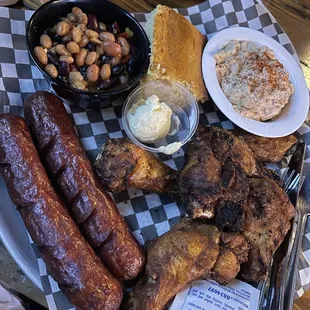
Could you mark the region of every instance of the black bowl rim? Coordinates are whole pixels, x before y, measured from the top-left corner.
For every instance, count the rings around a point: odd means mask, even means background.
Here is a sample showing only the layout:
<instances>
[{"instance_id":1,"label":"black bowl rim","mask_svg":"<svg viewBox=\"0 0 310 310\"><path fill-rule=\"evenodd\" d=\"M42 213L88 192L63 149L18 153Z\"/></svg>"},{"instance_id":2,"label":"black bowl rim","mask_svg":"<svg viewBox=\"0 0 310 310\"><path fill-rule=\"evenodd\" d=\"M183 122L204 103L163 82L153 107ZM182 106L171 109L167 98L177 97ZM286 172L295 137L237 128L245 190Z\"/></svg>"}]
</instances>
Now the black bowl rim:
<instances>
[{"instance_id":1,"label":"black bowl rim","mask_svg":"<svg viewBox=\"0 0 310 310\"><path fill-rule=\"evenodd\" d=\"M98 91L91 91L91 92L75 88L61 80L54 78L47 74L44 70L39 64L35 56L33 51L30 50L29 44L30 40L29 35L30 29L35 18L39 14L43 8L50 6L53 2L70 3L76 3L71 0L52 0L45 3L38 8L32 15L28 23L26 31L26 45L28 53L38 69L42 72L42 74L52 82L59 86L62 86L69 90L82 95L86 95L95 97L104 96L110 96L117 95L130 90L136 86L146 72L148 68L150 60L149 59L149 52L150 44L147 36L142 26L133 15L123 8L107 0L102 0L108 2L112 7L116 7L122 10L128 18L132 19L137 25L144 40L147 44L147 52L148 54L143 69L129 82L127 86L121 89L113 91L106 91L102 90Z\"/></svg>"}]
</instances>

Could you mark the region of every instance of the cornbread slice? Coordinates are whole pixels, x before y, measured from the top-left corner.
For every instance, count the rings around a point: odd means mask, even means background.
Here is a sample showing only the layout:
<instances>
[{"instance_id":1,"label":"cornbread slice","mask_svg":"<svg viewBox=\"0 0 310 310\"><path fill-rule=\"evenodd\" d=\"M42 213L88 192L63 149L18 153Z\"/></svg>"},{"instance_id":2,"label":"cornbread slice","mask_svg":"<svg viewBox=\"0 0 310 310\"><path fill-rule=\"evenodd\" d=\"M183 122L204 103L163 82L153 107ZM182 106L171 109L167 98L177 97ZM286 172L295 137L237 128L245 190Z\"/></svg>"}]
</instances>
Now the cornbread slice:
<instances>
[{"instance_id":1,"label":"cornbread slice","mask_svg":"<svg viewBox=\"0 0 310 310\"><path fill-rule=\"evenodd\" d=\"M186 88L193 94L197 101L201 102L205 101L208 97L202 76L201 62L203 49L207 39L183 16L179 14L169 7L162 5L158 5L152 13L145 27L145 29L151 44L151 56L149 68L144 80L147 81L159 79L165 79L182 84Z\"/></svg>"}]
</instances>

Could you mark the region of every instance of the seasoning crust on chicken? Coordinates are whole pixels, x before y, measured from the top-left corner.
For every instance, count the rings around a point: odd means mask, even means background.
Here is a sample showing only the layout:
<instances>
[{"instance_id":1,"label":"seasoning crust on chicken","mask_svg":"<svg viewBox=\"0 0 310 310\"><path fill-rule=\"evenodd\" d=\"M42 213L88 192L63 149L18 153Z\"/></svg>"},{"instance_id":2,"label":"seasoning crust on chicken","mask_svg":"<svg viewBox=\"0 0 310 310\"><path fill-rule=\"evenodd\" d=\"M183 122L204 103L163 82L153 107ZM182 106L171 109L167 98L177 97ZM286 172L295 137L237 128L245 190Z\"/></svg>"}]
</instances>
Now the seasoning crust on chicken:
<instances>
[{"instance_id":1,"label":"seasoning crust on chicken","mask_svg":"<svg viewBox=\"0 0 310 310\"><path fill-rule=\"evenodd\" d=\"M248 261L248 255L250 248L250 246L244 237L239 233L221 233L221 234L220 249L221 247L220 254L215 265L212 270L212 278L218 282L222 284L226 284L236 277L240 270L240 265Z\"/></svg>"},{"instance_id":2,"label":"seasoning crust on chicken","mask_svg":"<svg viewBox=\"0 0 310 310\"><path fill-rule=\"evenodd\" d=\"M249 260L243 266L242 271L242 275L246 280L257 281L266 278L269 265L275 252L282 242L290 228L290 220L295 216L295 209L285 192L271 179L264 177L254 177L249 179L250 189L249 195L245 209L245 227L242 233L251 246L249 254Z\"/></svg>"},{"instance_id":3,"label":"seasoning crust on chicken","mask_svg":"<svg viewBox=\"0 0 310 310\"><path fill-rule=\"evenodd\" d=\"M103 184L109 191L116 192L124 190L130 186L153 192L167 194L173 198L181 200L191 217L198 218L213 219L215 225L224 231L242 231L244 227L244 207L249 191L249 176L266 176L274 180L281 186L281 181L273 172L257 162L253 153L245 142L234 136L230 131L215 127L199 126L195 135L189 144L187 153L185 157L185 164L182 170L177 172L161 162L151 154L136 146L127 139L109 139L101 151L95 166Z\"/></svg>"},{"instance_id":4,"label":"seasoning crust on chicken","mask_svg":"<svg viewBox=\"0 0 310 310\"><path fill-rule=\"evenodd\" d=\"M239 231L243 229L243 206L247 198L248 192L248 181L247 174L252 174L257 171L256 162L251 151L244 145L245 152L239 153L242 143L235 144L235 139L231 133L225 130L214 127L204 127L200 126L194 138L189 144L183 169L179 172L176 180L175 189L181 200L186 206L188 212L194 218L215 218L216 225L221 229L231 231ZM236 149L238 149L238 154L234 154Z\"/></svg>"},{"instance_id":5,"label":"seasoning crust on chicken","mask_svg":"<svg viewBox=\"0 0 310 310\"><path fill-rule=\"evenodd\" d=\"M222 283L227 283L232 277L238 273L242 264L241 274L247 280L258 281L266 277L268 267L276 250L283 241L290 227L290 220L294 216L295 211L286 194L281 187L281 182L273 172L258 162L250 148L244 141L234 136L230 131L214 127L204 127L200 126L188 147L184 166L178 173L160 162L155 157L124 139L108 142L103 152L102 160L96 167L105 183L112 191L125 189L130 186L166 194L181 201L192 218L204 220L209 224L214 225L222 231L221 236L219 255L214 265L210 268L212 277ZM291 142L286 142L279 148L277 156L275 150L264 149L264 158L274 159L284 155L283 151L291 146L293 138L286 138ZM250 246L249 259L239 256L236 252L239 237L242 245ZM256 137L250 141L265 141L264 147L268 145L279 146L271 139ZM224 239L224 231L230 236L236 233L233 250L231 243ZM183 238L189 243L188 236ZM241 242L244 238L248 243Z\"/></svg>"},{"instance_id":6,"label":"seasoning crust on chicken","mask_svg":"<svg viewBox=\"0 0 310 310\"><path fill-rule=\"evenodd\" d=\"M282 160L288 150L292 148L293 145L297 143L298 139L298 134L294 133L288 136L277 138L268 138L254 135L247 132L239 128L232 130L234 135L246 143L253 152L257 161L262 162L278 162Z\"/></svg>"},{"instance_id":7,"label":"seasoning crust on chicken","mask_svg":"<svg viewBox=\"0 0 310 310\"><path fill-rule=\"evenodd\" d=\"M156 157L130 142L130 140L125 138L119 139L108 139L102 148L95 163L96 170L103 185L108 191L115 192L120 192L130 187L134 187L151 192L162 193L171 192L176 172L168 166L160 162Z\"/></svg>"},{"instance_id":8,"label":"seasoning crust on chicken","mask_svg":"<svg viewBox=\"0 0 310 310\"><path fill-rule=\"evenodd\" d=\"M130 293L128 299L123 306L123 309L138 310L159 310L163 309L167 302L193 280L203 277L211 276L216 274L217 279L222 283L226 283L235 278L240 268L240 263L247 258L249 247L244 238L239 234L234 234L229 237L222 239L220 231L216 227L188 219L183 219L167 233L152 241L147 253L147 262L144 276ZM226 268L221 269L222 264Z\"/></svg>"},{"instance_id":9,"label":"seasoning crust on chicken","mask_svg":"<svg viewBox=\"0 0 310 310\"><path fill-rule=\"evenodd\" d=\"M205 225L193 225L191 221L181 221L170 231L151 242L147 252L147 262L144 276L131 292L128 300L122 309L139 310L161 310L171 298L184 288L187 284L196 279L201 277L210 275L212 269L220 253L220 232L216 227Z\"/></svg>"},{"instance_id":10,"label":"seasoning crust on chicken","mask_svg":"<svg viewBox=\"0 0 310 310\"><path fill-rule=\"evenodd\" d=\"M212 150L217 157L223 161L228 157L231 157L233 162L240 165L241 169L242 168L248 177L259 173L259 168L256 161L255 157L252 151L245 142L239 139L235 136L228 130L222 129L217 127L209 126L211 127L201 126L198 129L196 136L202 138L207 135L210 135L211 139Z\"/></svg>"}]
</instances>

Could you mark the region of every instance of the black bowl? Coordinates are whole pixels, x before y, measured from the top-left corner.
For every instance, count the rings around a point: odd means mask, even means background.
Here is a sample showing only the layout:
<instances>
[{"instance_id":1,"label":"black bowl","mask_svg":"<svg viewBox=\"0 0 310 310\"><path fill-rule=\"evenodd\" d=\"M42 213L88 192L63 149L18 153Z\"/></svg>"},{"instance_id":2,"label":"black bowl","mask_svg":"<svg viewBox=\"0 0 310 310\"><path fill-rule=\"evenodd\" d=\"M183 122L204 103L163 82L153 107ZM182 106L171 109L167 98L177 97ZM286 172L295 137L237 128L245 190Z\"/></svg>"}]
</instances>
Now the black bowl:
<instances>
[{"instance_id":1,"label":"black bowl","mask_svg":"<svg viewBox=\"0 0 310 310\"><path fill-rule=\"evenodd\" d=\"M69 103L77 104L84 108L99 108L110 105L111 102L121 95L128 93L137 85L149 66L149 41L142 27L139 23L130 13L118 6L105 0L54 0L46 3L39 8L32 16L28 24L27 31L27 48L30 55L36 66L40 69L50 86L56 93L59 96ZM52 27L59 21L60 17L66 16L71 11L74 6L81 8L86 14L91 13L95 14L98 20L108 24L113 24L116 20L122 29L129 27L134 33L132 39L132 43L136 49L137 57L138 60L133 69L133 76L126 85L120 84L108 90L99 90L95 92L90 92L81 90L74 88L67 84L59 78L54 79L45 72L43 67L38 61L34 53L34 48L40 44L39 38L47 28Z\"/></svg>"}]
</instances>

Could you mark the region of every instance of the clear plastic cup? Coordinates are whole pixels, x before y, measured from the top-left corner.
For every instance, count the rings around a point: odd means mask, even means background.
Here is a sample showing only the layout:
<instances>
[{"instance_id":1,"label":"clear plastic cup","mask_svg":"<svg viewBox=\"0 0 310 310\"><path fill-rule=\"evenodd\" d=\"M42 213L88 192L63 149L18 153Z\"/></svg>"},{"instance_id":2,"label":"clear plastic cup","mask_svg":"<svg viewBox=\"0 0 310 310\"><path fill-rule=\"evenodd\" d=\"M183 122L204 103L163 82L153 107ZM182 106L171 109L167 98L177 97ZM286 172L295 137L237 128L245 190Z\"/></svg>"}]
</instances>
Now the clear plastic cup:
<instances>
[{"instance_id":1,"label":"clear plastic cup","mask_svg":"<svg viewBox=\"0 0 310 310\"><path fill-rule=\"evenodd\" d=\"M167 154L172 154L178 150L174 148L165 148L172 144L177 145L181 147L189 141L197 129L199 118L199 112L198 105L195 99L189 91L179 84L165 80L154 80L141 85L131 92L124 104L122 114L123 127L130 140L138 146L150 152L161 152ZM156 95L161 102L165 102L171 109L173 113L171 117L171 124L169 134L164 139L150 143L141 142L131 132L128 120L128 114L134 104L138 103L141 99L145 100L152 95Z\"/></svg>"}]
</instances>

